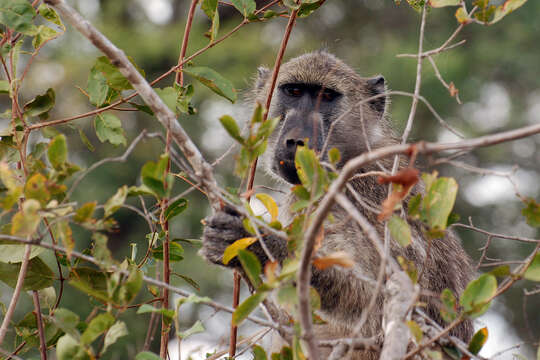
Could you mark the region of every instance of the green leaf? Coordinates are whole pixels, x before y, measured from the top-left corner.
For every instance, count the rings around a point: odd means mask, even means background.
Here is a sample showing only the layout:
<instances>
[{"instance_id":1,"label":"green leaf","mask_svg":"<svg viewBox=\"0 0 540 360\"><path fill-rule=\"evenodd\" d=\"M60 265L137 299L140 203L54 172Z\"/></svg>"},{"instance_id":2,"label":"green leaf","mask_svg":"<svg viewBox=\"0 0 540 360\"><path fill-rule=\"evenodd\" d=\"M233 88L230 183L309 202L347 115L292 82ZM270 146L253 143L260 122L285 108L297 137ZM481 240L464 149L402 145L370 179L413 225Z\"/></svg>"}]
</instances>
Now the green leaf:
<instances>
[{"instance_id":1,"label":"green leaf","mask_svg":"<svg viewBox=\"0 0 540 360\"><path fill-rule=\"evenodd\" d=\"M22 289L25 291L32 290L40 290L52 286L55 276L52 270L38 257L34 257L29 262ZM0 280L7 284L9 286L13 288L16 286L17 279L21 268L21 263L10 264L1 262L0 265Z\"/></svg>"},{"instance_id":2,"label":"green leaf","mask_svg":"<svg viewBox=\"0 0 540 360\"><path fill-rule=\"evenodd\" d=\"M41 220L41 218L38 212L41 207L38 201L33 199L28 199L23 203L21 211L17 212L11 219L11 235L24 236L31 236L37 229Z\"/></svg>"},{"instance_id":3,"label":"green leaf","mask_svg":"<svg viewBox=\"0 0 540 360\"><path fill-rule=\"evenodd\" d=\"M43 3L38 7L38 11L41 16L47 20L59 26L64 29L64 26L60 18L54 9L50 7Z\"/></svg>"},{"instance_id":4,"label":"green leaf","mask_svg":"<svg viewBox=\"0 0 540 360\"><path fill-rule=\"evenodd\" d=\"M169 241L169 260L172 262L180 261L184 259L184 250L182 246L178 243L174 241ZM152 257L157 260L163 260L163 244L160 245L153 249L152 250Z\"/></svg>"},{"instance_id":5,"label":"green leaf","mask_svg":"<svg viewBox=\"0 0 540 360\"><path fill-rule=\"evenodd\" d=\"M123 321L118 321L112 325L107 332L105 336L103 350L102 348L101 354L105 353L108 347L113 344L121 337L128 335L128 331L126 325Z\"/></svg>"},{"instance_id":6,"label":"green leaf","mask_svg":"<svg viewBox=\"0 0 540 360\"><path fill-rule=\"evenodd\" d=\"M221 117L220 116L219 120L222 125L231 137L237 141L241 144L245 144L245 140L243 138L240 133L240 130L236 122L232 117L228 115L225 115Z\"/></svg>"},{"instance_id":7,"label":"green leaf","mask_svg":"<svg viewBox=\"0 0 540 360\"><path fill-rule=\"evenodd\" d=\"M510 267L509 265L501 265L488 272L491 274L497 277L501 278L512 275L511 274Z\"/></svg>"},{"instance_id":8,"label":"green leaf","mask_svg":"<svg viewBox=\"0 0 540 360\"><path fill-rule=\"evenodd\" d=\"M88 148L89 151L93 152L95 149L95 148L88 138L83 130L79 128L78 130L79 136L84 145Z\"/></svg>"},{"instance_id":9,"label":"green leaf","mask_svg":"<svg viewBox=\"0 0 540 360\"><path fill-rule=\"evenodd\" d=\"M104 273L95 269L83 267L79 267L72 270L69 275L69 284L88 295L92 296L102 301L106 302L110 300L107 293L107 278Z\"/></svg>"},{"instance_id":10,"label":"green leaf","mask_svg":"<svg viewBox=\"0 0 540 360\"><path fill-rule=\"evenodd\" d=\"M246 18L250 15L253 14L256 9L256 4L254 0L231 0L231 2L236 9Z\"/></svg>"},{"instance_id":11,"label":"green leaf","mask_svg":"<svg viewBox=\"0 0 540 360\"><path fill-rule=\"evenodd\" d=\"M476 332L471 340L469 344L468 349L471 353L475 355L478 354L486 342L488 338L488 329L489 328L485 327Z\"/></svg>"},{"instance_id":12,"label":"green leaf","mask_svg":"<svg viewBox=\"0 0 540 360\"><path fill-rule=\"evenodd\" d=\"M9 94L10 90L10 83L6 80L0 80L0 94Z\"/></svg>"},{"instance_id":13,"label":"green leaf","mask_svg":"<svg viewBox=\"0 0 540 360\"><path fill-rule=\"evenodd\" d=\"M237 93L233 86L231 82L212 69L205 67L190 67L182 69L184 72L194 77L204 85L217 94L227 99L233 103L237 100Z\"/></svg>"},{"instance_id":14,"label":"green leaf","mask_svg":"<svg viewBox=\"0 0 540 360\"><path fill-rule=\"evenodd\" d=\"M222 261L224 265L227 265L232 259L238 255L238 251L246 248L250 245L257 241L257 237L246 237L237 240L227 247L224 252Z\"/></svg>"},{"instance_id":15,"label":"green leaf","mask_svg":"<svg viewBox=\"0 0 540 360\"><path fill-rule=\"evenodd\" d=\"M47 180L45 176L39 173L36 173L28 179L24 189L24 194L27 199L33 199L38 200L42 207L47 203L50 198L50 193L48 189L46 184Z\"/></svg>"},{"instance_id":16,"label":"green leaf","mask_svg":"<svg viewBox=\"0 0 540 360\"><path fill-rule=\"evenodd\" d=\"M0 23L5 25L12 30L16 32L20 32L28 35L32 35L34 27L33 23L33 19L36 13L30 2L23 0L0 0Z\"/></svg>"},{"instance_id":17,"label":"green leaf","mask_svg":"<svg viewBox=\"0 0 540 360\"><path fill-rule=\"evenodd\" d=\"M101 263L100 267L104 268L108 268L115 263L111 253L107 246L107 240L108 240L107 236L101 233L97 232L92 235L93 246L92 251L93 256Z\"/></svg>"},{"instance_id":18,"label":"green leaf","mask_svg":"<svg viewBox=\"0 0 540 360\"><path fill-rule=\"evenodd\" d=\"M255 288L258 288L262 283L260 276L262 268L260 263L256 256L251 252L247 250L238 250L238 258L244 270L250 281Z\"/></svg>"},{"instance_id":19,"label":"green leaf","mask_svg":"<svg viewBox=\"0 0 540 360\"><path fill-rule=\"evenodd\" d=\"M426 221L431 228L442 230L446 229L448 218L454 205L458 189L458 185L453 178L442 177L435 180L432 183L423 199L423 203L422 212L426 219Z\"/></svg>"},{"instance_id":20,"label":"green leaf","mask_svg":"<svg viewBox=\"0 0 540 360\"><path fill-rule=\"evenodd\" d=\"M206 331L201 321L197 320L190 328L186 330L181 332L177 331L177 335L181 338L184 339L192 335Z\"/></svg>"},{"instance_id":21,"label":"green leaf","mask_svg":"<svg viewBox=\"0 0 540 360\"><path fill-rule=\"evenodd\" d=\"M310 15L322 5L323 1L318 0L313 2L303 1L298 11L298 18L302 18L306 17Z\"/></svg>"},{"instance_id":22,"label":"green leaf","mask_svg":"<svg viewBox=\"0 0 540 360\"><path fill-rule=\"evenodd\" d=\"M165 197L166 193L164 180L167 169L168 159L168 155L164 154L165 155L161 155L160 160L157 162L148 161L143 167L141 171L141 176L143 184L153 191L154 195L159 198ZM168 182L168 190L172 189L172 178Z\"/></svg>"},{"instance_id":23,"label":"green leaf","mask_svg":"<svg viewBox=\"0 0 540 360\"><path fill-rule=\"evenodd\" d=\"M437 8L449 6L456 6L460 5L461 0L429 0L428 3L431 6L435 8Z\"/></svg>"},{"instance_id":24,"label":"green leaf","mask_svg":"<svg viewBox=\"0 0 540 360\"><path fill-rule=\"evenodd\" d=\"M25 115L33 117L46 113L51 110L54 106L55 102L55 93L53 89L49 88L43 95L39 95L35 97L35 98L24 105L24 111Z\"/></svg>"},{"instance_id":25,"label":"green leaf","mask_svg":"<svg viewBox=\"0 0 540 360\"><path fill-rule=\"evenodd\" d=\"M135 358L135 360L162 360L162 358L155 354L147 351L143 351L145 352L138 353Z\"/></svg>"},{"instance_id":26,"label":"green leaf","mask_svg":"<svg viewBox=\"0 0 540 360\"><path fill-rule=\"evenodd\" d=\"M271 217L271 221L269 222L273 222L277 220L278 214L278 207L275 201L270 195L263 193L259 193L254 196L264 205Z\"/></svg>"},{"instance_id":27,"label":"green leaf","mask_svg":"<svg viewBox=\"0 0 540 360\"><path fill-rule=\"evenodd\" d=\"M67 334L71 335L75 338L79 338L79 332L77 328L80 321L79 316L70 310L63 308L59 308L54 312L54 316L53 320L55 324Z\"/></svg>"},{"instance_id":28,"label":"green leaf","mask_svg":"<svg viewBox=\"0 0 540 360\"><path fill-rule=\"evenodd\" d=\"M15 243L10 243L5 240L0 240L0 262L7 263L19 263L23 261L26 246L25 244ZM41 254L45 249L45 248L37 246L32 246L30 254L30 259L31 259Z\"/></svg>"},{"instance_id":29,"label":"green leaf","mask_svg":"<svg viewBox=\"0 0 540 360\"><path fill-rule=\"evenodd\" d=\"M257 345L253 345L252 350L253 356L254 356L253 360L267 360L267 355L265 351L261 346Z\"/></svg>"},{"instance_id":30,"label":"green leaf","mask_svg":"<svg viewBox=\"0 0 540 360\"><path fill-rule=\"evenodd\" d=\"M108 85L112 88L118 91L127 90L132 89L132 85L129 82L119 70L116 66L114 66L106 56L100 56L96 61L92 69L100 72L105 78Z\"/></svg>"},{"instance_id":31,"label":"green leaf","mask_svg":"<svg viewBox=\"0 0 540 360\"><path fill-rule=\"evenodd\" d=\"M534 281L540 282L540 253L537 253L525 272L524 274L524 278L529 280Z\"/></svg>"},{"instance_id":32,"label":"green leaf","mask_svg":"<svg viewBox=\"0 0 540 360\"><path fill-rule=\"evenodd\" d=\"M15 331L17 335L23 338L26 342L27 346L39 348L39 342L39 338L40 337L36 336L37 330L37 324L36 317L34 312L28 312L24 317L24 318L15 325ZM52 342L56 343L55 339L59 334L61 330L47 317L42 317L43 324L44 328L44 333L46 342L49 346Z\"/></svg>"},{"instance_id":33,"label":"green leaf","mask_svg":"<svg viewBox=\"0 0 540 360\"><path fill-rule=\"evenodd\" d=\"M298 10L300 7L300 1L296 0L283 0L283 4L287 7L292 10Z\"/></svg>"},{"instance_id":34,"label":"green leaf","mask_svg":"<svg viewBox=\"0 0 540 360\"><path fill-rule=\"evenodd\" d=\"M55 30L43 25L39 25L36 30L36 34L32 42L33 47L36 49L40 48L43 44L55 38L61 34Z\"/></svg>"},{"instance_id":35,"label":"green leaf","mask_svg":"<svg viewBox=\"0 0 540 360\"><path fill-rule=\"evenodd\" d=\"M89 202L84 204L78 209L77 208L76 213L73 219L76 222L82 223L89 220L92 216L94 212L97 203L98 202L94 201L93 202Z\"/></svg>"},{"instance_id":36,"label":"green leaf","mask_svg":"<svg viewBox=\"0 0 540 360\"><path fill-rule=\"evenodd\" d=\"M137 314L152 313L157 313L165 316L171 319L175 317L175 311L171 309L157 308L156 308L151 305L147 304L142 304L137 311Z\"/></svg>"},{"instance_id":37,"label":"green leaf","mask_svg":"<svg viewBox=\"0 0 540 360\"><path fill-rule=\"evenodd\" d=\"M316 200L323 195L328 182L326 173L320 164L316 154L314 151L306 146L302 146L296 149L295 164L298 176L305 187L311 194L311 201Z\"/></svg>"},{"instance_id":38,"label":"green leaf","mask_svg":"<svg viewBox=\"0 0 540 360\"><path fill-rule=\"evenodd\" d=\"M534 199L530 198L529 198L524 201L526 205L527 206L523 209L521 210L522 214L526 219L527 224L531 226L532 227L540 227L540 204L538 204Z\"/></svg>"},{"instance_id":39,"label":"green leaf","mask_svg":"<svg viewBox=\"0 0 540 360\"><path fill-rule=\"evenodd\" d=\"M102 313L93 318L88 325L86 329L83 333L80 340L81 344L86 345L90 344L102 334L106 332L115 322L115 318L111 314L107 313Z\"/></svg>"},{"instance_id":40,"label":"green leaf","mask_svg":"<svg viewBox=\"0 0 540 360\"><path fill-rule=\"evenodd\" d=\"M156 93L170 110L174 113L176 113L176 107L178 96L178 92L172 87L166 87L162 89L158 88L153 89Z\"/></svg>"},{"instance_id":41,"label":"green leaf","mask_svg":"<svg viewBox=\"0 0 540 360\"><path fill-rule=\"evenodd\" d=\"M423 334L422 330L420 327L415 321L411 320L406 322L407 325L417 344L420 344L421 340L422 342Z\"/></svg>"},{"instance_id":42,"label":"green leaf","mask_svg":"<svg viewBox=\"0 0 540 360\"><path fill-rule=\"evenodd\" d=\"M442 292L440 296L441 301L442 305L440 309L440 313L443 320L450 323L457 318L457 311L456 299L454 295L450 290L446 288Z\"/></svg>"},{"instance_id":43,"label":"green leaf","mask_svg":"<svg viewBox=\"0 0 540 360\"><path fill-rule=\"evenodd\" d=\"M194 89L192 84L188 84L187 86L183 87L176 83L175 82L174 87L178 94L176 104L176 108L179 112L187 114L192 115L197 113L197 109L194 108L191 102L194 93Z\"/></svg>"},{"instance_id":44,"label":"green leaf","mask_svg":"<svg viewBox=\"0 0 540 360\"><path fill-rule=\"evenodd\" d=\"M272 133L279 122L280 121L280 117L276 117L274 118L268 119L262 123L257 132L257 139L267 139L271 134Z\"/></svg>"},{"instance_id":45,"label":"green leaf","mask_svg":"<svg viewBox=\"0 0 540 360\"><path fill-rule=\"evenodd\" d=\"M182 198L175 201L168 206L164 213L165 220L167 221L173 218L181 213L186 209L188 205L188 201L186 199Z\"/></svg>"},{"instance_id":46,"label":"green leaf","mask_svg":"<svg viewBox=\"0 0 540 360\"><path fill-rule=\"evenodd\" d=\"M120 119L114 115L109 113L103 113L97 115L94 120L94 124L97 137L102 142L108 141L115 146L121 144L125 146L127 142L122 125Z\"/></svg>"},{"instance_id":47,"label":"green leaf","mask_svg":"<svg viewBox=\"0 0 540 360\"><path fill-rule=\"evenodd\" d=\"M56 355L58 360L90 360L90 357L84 348L81 346L79 342L70 335L66 334L59 339L57 343L56 350Z\"/></svg>"},{"instance_id":48,"label":"green leaf","mask_svg":"<svg viewBox=\"0 0 540 360\"><path fill-rule=\"evenodd\" d=\"M111 215L115 212L124 204L127 194L127 189L128 189L126 185L125 185L120 188L117 191L104 205L104 212L105 210L104 216L105 218Z\"/></svg>"},{"instance_id":49,"label":"green leaf","mask_svg":"<svg viewBox=\"0 0 540 360\"><path fill-rule=\"evenodd\" d=\"M66 138L64 134L59 134L50 141L47 153L49 160L54 169L59 170L63 167L67 160L67 151L68 151L67 147Z\"/></svg>"},{"instance_id":50,"label":"green leaf","mask_svg":"<svg viewBox=\"0 0 540 360\"><path fill-rule=\"evenodd\" d=\"M134 265L130 267L130 274L122 285L120 289L118 299L120 305L126 305L133 301L138 294L143 284L143 273Z\"/></svg>"},{"instance_id":51,"label":"green leaf","mask_svg":"<svg viewBox=\"0 0 540 360\"><path fill-rule=\"evenodd\" d=\"M218 0L201 0L201 8L209 18L212 24L210 29L206 35L209 37L212 43L217 36L219 28Z\"/></svg>"},{"instance_id":52,"label":"green leaf","mask_svg":"<svg viewBox=\"0 0 540 360\"><path fill-rule=\"evenodd\" d=\"M397 215L392 215L388 222L388 226L390 233L391 237L398 243L402 246L405 247L411 244L412 238L411 231L408 223Z\"/></svg>"},{"instance_id":53,"label":"green leaf","mask_svg":"<svg viewBox=\"0 0 540 360\"><path fill-rule=\"evenodd\" d=\"M460 24L467 24L471 22L472 20L468 15L466 11L461 7L459 7L456 11L455 16L457 20Z\"/></svg>"},{"instance_id":54,"label":"green leaf","mask_svg":"<svg viewBox=\"0 0 540 360\"><path fill-rule=\"evenodd\" d=\"M209 297L201 297L193 294L185 298L179 298L178 302L178 306L179 306L185 303L206 303L212 301Z\"/></svg>"},{"instance_id":55,"label":"green leaf","mask_svg":"<svg viewBox=\"0 0 540 360\"><path fill-rule=\"evenodd\" d=\"M331 148L328 152L328 157L330 162L334 165L335 165L340 161L341 157L340 151L337 148L333 147L335 148Z\"/></svg>"},{"instance_id":56,"label":"green leaf","mask_svg":"<svg viewBox=\"0 0 540 360\"><path fill-rule=\"evenodd\" d=\"M499 21L505 16L509 14L523 5L528 0L507 0L502 4L500 5L496 8L494 16L490 23L491 24L493 24Z\"/></svg>"},{"instance_id":57,"label":"green leaf","mask_svg":"<svg viewBox=\"0 0 540 360\"><path fill-rule=\"evenodd\" d=\"M497 281L494 275L488 274L483 274L477 279L470 282L461 296L460 303L465 311L472 317L476 317L483 314L489 308L490 302L497 290Z\"/></svg>"},{"instance_id":58,"label":"green leaf","mask_svg":"<svg viewBox=\"0 0 540 360\"><path fill-rule=\"evenodd\" d=\"M232 316L232 323L235 325L239 325L244 319L248 317L250 313L254 311L259 304L266 298L268 292L257 292L252 295L246 299L237 307Z\"/></svg>"},{"instance_id":59,"label":"green leaf","mask_svg":"<svg viewBox=\"0 0 540 360\"><path fill-rule=\"evenodd\" d=\"M107 99L110 90L109 86L105 77L101 72L94 68L93 67L89 74L86 91L89 96L89 101L96 106L100 107L104 104Z\"/></svg>"}]
</instances>

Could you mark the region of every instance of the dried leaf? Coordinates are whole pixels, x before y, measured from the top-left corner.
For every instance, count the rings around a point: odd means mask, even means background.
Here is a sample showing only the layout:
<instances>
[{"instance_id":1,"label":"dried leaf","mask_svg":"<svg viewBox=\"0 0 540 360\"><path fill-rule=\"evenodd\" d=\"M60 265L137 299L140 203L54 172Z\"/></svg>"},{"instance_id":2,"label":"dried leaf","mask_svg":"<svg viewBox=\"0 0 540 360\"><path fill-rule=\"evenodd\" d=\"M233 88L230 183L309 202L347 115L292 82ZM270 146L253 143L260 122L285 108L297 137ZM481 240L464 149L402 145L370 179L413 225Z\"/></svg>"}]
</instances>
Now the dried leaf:
<instances>
[{"instance_id":1,"label":"dried leaf","mask_svg":"<svg viewBox=\"0 0 540 360\"><path fill-rule=\"evenodd\" d=\"M346 252L342 251L338 251L323 257L320 257L313 260L313 264L317 269L322 270L332 266L338 266L346 268L354 267L354 262Z\"/></svg>"}]
</instances>

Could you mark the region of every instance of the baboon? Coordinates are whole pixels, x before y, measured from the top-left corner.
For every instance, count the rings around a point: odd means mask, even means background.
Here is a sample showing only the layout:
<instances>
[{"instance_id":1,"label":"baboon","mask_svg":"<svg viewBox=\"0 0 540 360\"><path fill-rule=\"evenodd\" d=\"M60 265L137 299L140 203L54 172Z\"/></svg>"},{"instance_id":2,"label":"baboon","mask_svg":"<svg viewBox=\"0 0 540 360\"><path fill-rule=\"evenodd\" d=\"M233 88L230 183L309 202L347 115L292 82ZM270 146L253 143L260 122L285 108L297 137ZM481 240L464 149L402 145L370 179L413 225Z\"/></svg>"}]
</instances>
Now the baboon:
<instances>
[{"instance_id":1,"label":"baboon","mask_svg":"<svg viewBox=\"0 0 540 360\"><path fill-rule=\"evenodd\" d=\"M367 150L398 143L386 114L388 100L385 96L373 97L386 91L385 79L381 76L363 78L341 60L323 50L295 57L283 65L278 77L269 112L270 117L281 116L280 123L269 139L268 149L263 157L266 171L289 186L300 183L294 161L297 146L307 145L319 152L328 141L326 150L335 147L342 153L338 167ZM311 284L321 296L321 314L328 324L318 326L316 332L320 339L348 337L370 300L374 288L373 284L362 280L362 276L376 280L381 257L362 231L338 205L332 209L333 221L324 224L324 239L316 254L323 255L343 250L356 262L353 268L331 267L321 271L313 266ZM443 289L448 288L457 296L461 293L473 274L471 262L454 235L449 234L443 239L427 240L418 224L411 224L414 240L406 249L391 240L390 250L392 257L400 256L414 262L422 276L419 282L422 289L427 290L430 295L421 297L427 304L426 312L440 324L445 325L439 314L438 297ZM204 229L202 255L211 262L222 265L222 258L225 248L237 239L249 236L242 224L242 218L234 211L228 208L208 218ZM347 193L350 199L377 230L383 239L385 225L377 220L377 206L387 197L387 186L380 185L373 176L353 178L350 183L357 194ZM380 294L360 333L363 337L380 335L384 295ZM270 87L270 70L260 67L253 100L264 103ZM288 256L286 241L265 233L265 242L274 257L281 262ZM453 330L452 334L466 341L472 336L472 323L466 320ZM379 165L391 170L393 158L361 168L362 173L380 169ZM259 244L254 242L248 249L258 257L263 265L269 260ZM359 351L353 355L355 359L375 359L378 354ZM232 261L228 266L239 267L239 262ZM371 102L360 103L367 98L374 98ZM289 201L294 201L294 195L290 194ZM281 212L287 213L286 205ZM326 154L320 156L325 161Z\"/></svg>"}]
</instances>

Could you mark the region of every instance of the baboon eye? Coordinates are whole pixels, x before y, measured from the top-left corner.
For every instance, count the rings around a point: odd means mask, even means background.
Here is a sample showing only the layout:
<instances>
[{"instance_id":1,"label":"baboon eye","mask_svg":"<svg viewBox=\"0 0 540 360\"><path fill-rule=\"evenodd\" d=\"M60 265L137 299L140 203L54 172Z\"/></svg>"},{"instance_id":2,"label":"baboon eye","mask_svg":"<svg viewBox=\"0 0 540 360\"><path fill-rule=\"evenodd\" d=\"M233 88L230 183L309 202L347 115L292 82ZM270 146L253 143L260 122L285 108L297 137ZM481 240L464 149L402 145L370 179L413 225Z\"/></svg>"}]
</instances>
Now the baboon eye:
<instances>
[{"instance_id":1,"label":"baboon eye","mask_svg":"<svg viewBox=\"0 0 540 360\"><path fill-rule=\"evenodd\" d=\"M301 87L293 85L284 85L282 89L287 96L295 97L299 97L303 95L304 91Z\"/></svg>"},{"instance_id":2,"label":"baboon eye","mask_svg":"<svg viewBox=\"0 0 540 360\"><path fill-rule=\"evenodd\" d=\"M322 91L321 98L324 102L325 101L329 102L334 100L335 99L339 96L339 93L329 89L325 89Z\"/></svg>"}]
</instances>

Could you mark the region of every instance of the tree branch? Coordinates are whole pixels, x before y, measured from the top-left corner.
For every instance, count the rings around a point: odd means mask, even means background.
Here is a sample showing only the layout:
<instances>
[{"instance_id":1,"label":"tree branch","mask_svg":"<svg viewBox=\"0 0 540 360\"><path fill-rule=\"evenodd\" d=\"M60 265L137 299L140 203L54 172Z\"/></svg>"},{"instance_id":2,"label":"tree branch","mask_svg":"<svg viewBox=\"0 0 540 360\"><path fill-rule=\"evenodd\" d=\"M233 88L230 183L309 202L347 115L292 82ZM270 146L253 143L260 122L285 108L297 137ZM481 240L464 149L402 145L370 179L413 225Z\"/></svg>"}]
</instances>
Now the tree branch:
<instances>
[{"instance_id":1,"label":"tree branch","mask_svg":"<svg viewBox=\"0 0 540 360\"><path fill-rule=\"evenodd\" d=\"M170 129L171 135L174 140L183 152L185 156L192 166L195 173L194 176L200 181L202 186L206 191L211 204L215 208L219 208L219 194L216 190L217 186L209 164L205 160L199 150L184 130L176 120L176 116L163 102L144 78L136 69L126 56L123 51L118 48L111 42L107 38L63 0L45 0L46 3L52 6L74 27L108 57L112 64L117 67L152 110L157 118L166 129Z\"/></svg>"},{"instance_id":2,"label":"tree branch","mask_svg":"<svg viewBox=\"0 0 540 360\"><path fill-rule=\"evenodd\" d=\"M15 288L11 299L10 304L7 310L2 324L0 328L0 346L4 340L12 317L19 299L19 298L27 271L30 258L31 249L31 245L27 243L23 257L22 261L21 266Z\"/></svg>"}]
</instances>

